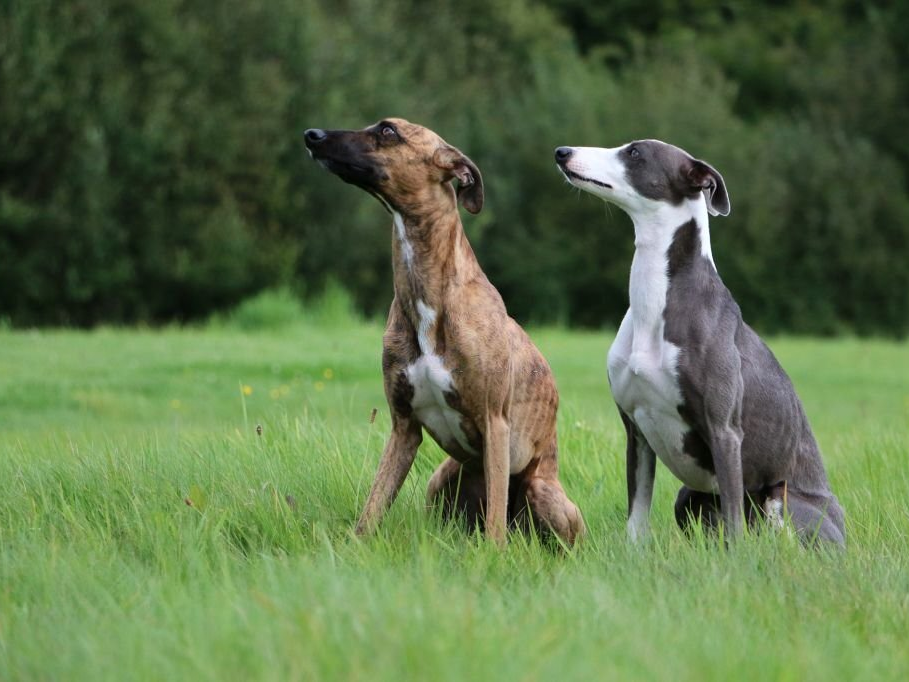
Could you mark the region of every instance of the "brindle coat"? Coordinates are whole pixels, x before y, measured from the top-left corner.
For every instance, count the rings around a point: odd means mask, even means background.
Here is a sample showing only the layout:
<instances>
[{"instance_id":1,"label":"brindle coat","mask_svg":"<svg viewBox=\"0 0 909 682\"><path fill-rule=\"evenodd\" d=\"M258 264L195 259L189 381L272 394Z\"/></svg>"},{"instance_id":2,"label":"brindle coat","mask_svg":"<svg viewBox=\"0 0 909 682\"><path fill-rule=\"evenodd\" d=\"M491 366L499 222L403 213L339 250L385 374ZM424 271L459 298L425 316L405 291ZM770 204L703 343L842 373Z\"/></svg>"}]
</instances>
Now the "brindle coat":
<instances>
[{"instance_id":1,"label":"brindle coat","mask_svg":"<svg viewBox=\"0 0 909 682\"><path fill-rule=\"evenodd\" d=\"M484 274L463 231L457 206L458 200L471 214L480 212L484 199L482 177L473 162L430 130L401 119L389 119L361 130L306 130L306 144L313 158L342 179L376 196L395 217L392 249L395 293L383 339L384 386L392 417L392 430L356 532L363 533L374 528L399 491L413 463L424 428L450 456L437 468L428 485L427 504L441 503L445 514L463 513L471 524L484 523L488 537L503 543L508 524L532 521L570 544L585 531L580 511L565 494L558 478L556 423L558 394L549 365L518 324L507 313L500 295ZM434 421L436 433L414 406L415 387L408 373L430 354L440 359L444 388L444 405L431 407L457 417L456 423Z\"/></svg>"}]
</instances>

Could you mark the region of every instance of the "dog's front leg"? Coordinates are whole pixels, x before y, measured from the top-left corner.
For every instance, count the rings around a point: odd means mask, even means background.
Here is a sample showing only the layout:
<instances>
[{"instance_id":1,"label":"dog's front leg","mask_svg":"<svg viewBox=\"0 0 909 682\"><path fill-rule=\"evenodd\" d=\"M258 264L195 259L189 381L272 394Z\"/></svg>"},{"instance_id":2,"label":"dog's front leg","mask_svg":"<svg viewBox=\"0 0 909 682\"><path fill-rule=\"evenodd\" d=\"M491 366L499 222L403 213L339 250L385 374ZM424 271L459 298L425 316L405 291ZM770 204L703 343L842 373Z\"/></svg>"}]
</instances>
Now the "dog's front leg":
<instances>
[{"instance_id":1,"label":"dog's front leg","mask_svg":"<svg viewBox=\"0 0 909 682\"><path fill-rule=\"evenodd\" d=\"M510 428L503 416L492 416L487 419L484 441L484 452L483 456L487 503L485 513L485 528L488 537L500 545L505 544L507 527L507 503L509 483L510 459L509 445Z\"/></svg>"},{"instance_id":2,"label":"dog's front leg","mask_svg":"<svg viewBox=\"0 0 909 682\"><path fill-rule=\"evenodd\" d=\"M741 423L743 388L744 384L740 372L740 365L736 365L733 371L725 372L724 379L707 392L706 409L707 441L711 451L720 496L721 516L727 538L738 538L744 532L744 488L742 472L741 449L743 434Z\"/></svg>"},{"instance_id":3,"label":"dog's front leg","mask_svg":"<svg viewBox=\"0 0 909 682\"><path fill-rule=\"evenodd\" d=\"M742 535L744 528L744 490L742 474L741 449L742 429L727 425L711 431L710 445L720 494L721 513L726 537L736 538Z\"/></svg>"},{"instance_id":4,"label":"dog's front leg","mask_svg":"<svg viewBox=\"0 0 909 682\"><path fill-rule=\"evenodd\" d=\"M620 414L626 429L627 440L626 453L626 475L628 495L628 515L626 528L629 539L633 542L645 541L649 535L649 516L651 508L655 473L655 453L634 424L620 409Z\"/></svg>"},{"instance_id":5,"label":"dog's front leg","mask_svg":"<svg viewBox=\"0 0 909 682\"><path fill-rule=\"evenodd\" d=\"M700 395L704 410L704 438L710 449L720 496L721 516L726 537L734 539L742 535L745 526L744 513L744 487L742 471L741 447L743 438L742 415L744 384L741 369L741 358L737 352L728 349L716 351L713 371L707 376Z\"/></svg>"},{"instance_id":6,"label":"dog's front leg","mask_svg":"<svg viewBox=\"0 0 909 682\"><path fill-rule=\"evenodd\" d=\"M356 527L356 533L360 535L373 531L384 513L394 500L412 466L418 448L422 440L422 428L418 422L393 415L393 423L392 432L382 455L376 476L362 514Z\"/></svg>"}]
</instances>

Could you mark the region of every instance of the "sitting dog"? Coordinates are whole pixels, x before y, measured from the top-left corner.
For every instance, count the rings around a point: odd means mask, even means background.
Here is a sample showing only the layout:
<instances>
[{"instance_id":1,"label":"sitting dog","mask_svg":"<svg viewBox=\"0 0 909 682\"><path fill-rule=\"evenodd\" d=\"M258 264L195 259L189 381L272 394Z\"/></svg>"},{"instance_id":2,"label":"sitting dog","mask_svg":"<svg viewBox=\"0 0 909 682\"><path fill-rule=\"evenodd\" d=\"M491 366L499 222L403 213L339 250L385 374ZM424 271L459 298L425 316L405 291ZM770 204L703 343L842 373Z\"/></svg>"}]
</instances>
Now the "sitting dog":
<instances>
[{"instance_id":1,"label":"sitting dog","mask_svg":"<svg viewBox=\"0 0 909 682\"><path fill-rule=\"evenodd\" d=\"M786 516L806 543L818 539L844 545L845 533L842 509L829 487L820 453L800 401L789 379L769 349L743 320L739 307L717 273L712 256L707 215L729 215L730 204L723 178L715 169L678 148L655 140L645 140L610 149L560 146L555 152L556 163L568 182L622 208L633 219L636 249L630 272L630 306L608 355L608 377L627 434L628 534L634 540L647 534L656 456L684 483L675 505L676 520L684 528L698 516L711 528L721 519L728 537L740 536L745 522L767 517L781 526Z\"/></svg>"},{"instance_id":2,"label":"sitting dog","mask_svg":"<svg viewBox=\"0 0 909 682\"><path fill-rule=\"evenodd\" d=\"M558 395L549 365L518 324L508 316L502 299L482 271L464 233L457 206L458 200L471 214L480 212L485 196L480 172L469 158L428 129L400 119L388 119L359 131L310 129L305 132L305 143L313 158L338 177L374 195L393 216L394 295L384 336L382 363L385 391L392 418L392 429L356 532L373 530L400 489L412 465L424 428L449 456L433 474L427 490L427 504L442 504L445 515L463 514L471 526L484 523L487 537L504 543L507 525L534 523L570 544L585 530L579 509L567 498L558 479L556 420Z\"/></svg>"}]
</instances>

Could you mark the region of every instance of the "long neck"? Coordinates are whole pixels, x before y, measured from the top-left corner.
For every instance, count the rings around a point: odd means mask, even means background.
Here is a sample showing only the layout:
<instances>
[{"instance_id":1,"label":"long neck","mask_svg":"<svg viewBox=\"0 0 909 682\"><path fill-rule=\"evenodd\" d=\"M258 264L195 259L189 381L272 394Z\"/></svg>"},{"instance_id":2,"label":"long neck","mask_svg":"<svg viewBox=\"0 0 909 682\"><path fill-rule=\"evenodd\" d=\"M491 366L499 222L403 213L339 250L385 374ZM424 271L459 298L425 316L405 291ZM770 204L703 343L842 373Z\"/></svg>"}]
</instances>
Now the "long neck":
<instances>
[{"instance_id":1,"label":"long neck","mask_svg":"<svg viewBox=\"0 0 909 682\"><path fill-rule=\"evenodd\" d=\"M706 206L702 198L677 206L663 206L657 210L632 216L635 232L635 251L632 263L629 286L630 309L634 332L632 353L646 353L660 346L663 337L664 315L670 279L670 252L675 248L674 241L681 226L692 224L696 231L697 257L706 257L712 264Z\"/></svg>"},{"instance_id":2,"label":"long neck","mask_svg":"<svg viewBox=\"0 0 909 682\"><path fill-rule=\"evenodd\" d=\"M431 210L409 210L405 212L393 211L393 261L395 294L405 313L418 330L429 316L439 316L444 306L444 295L447 288L476 276L479 266L464 233L457 207L453 200L440 205L436 204Z\"/></svg>"}]
</instances>

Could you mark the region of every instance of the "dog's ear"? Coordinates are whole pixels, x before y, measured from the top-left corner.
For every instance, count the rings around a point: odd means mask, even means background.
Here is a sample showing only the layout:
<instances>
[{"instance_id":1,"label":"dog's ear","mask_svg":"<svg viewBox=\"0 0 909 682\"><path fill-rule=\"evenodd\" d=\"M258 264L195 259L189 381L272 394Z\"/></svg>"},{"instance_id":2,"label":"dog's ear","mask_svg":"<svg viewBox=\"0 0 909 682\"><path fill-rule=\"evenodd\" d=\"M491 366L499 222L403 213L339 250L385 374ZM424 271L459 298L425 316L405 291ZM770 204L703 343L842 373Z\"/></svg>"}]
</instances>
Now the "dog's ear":
<instances>
[{"instance_id":1,"label":"dog's ear","mask_svg":"<svg viewBox=\"0 0 909 682\"><path fill-rule=\"evenodd\" d=\"M436 150L433 156L433 163L445 172L445 182L455 179L459 182L455 193L458 200L469 213L476 214L481 211L484 201L484 191L482 177L476 165L465 155L454 147L446 145Z\"/></svg>"},{"instance_id":2,"label":"dog's ear","mask_svg":"<svg viewBox=\"0 0 909 682\"><path fill-rule=\"evenodd\" d=\"M708 212L712 215L720 215L727 216L731 209L729 197L721 174L708 164L702 161L694 159L687 172L687 177L692 187L703 191L707 204Z\"/></svg>"}]
</instances>

